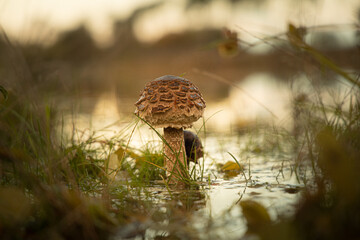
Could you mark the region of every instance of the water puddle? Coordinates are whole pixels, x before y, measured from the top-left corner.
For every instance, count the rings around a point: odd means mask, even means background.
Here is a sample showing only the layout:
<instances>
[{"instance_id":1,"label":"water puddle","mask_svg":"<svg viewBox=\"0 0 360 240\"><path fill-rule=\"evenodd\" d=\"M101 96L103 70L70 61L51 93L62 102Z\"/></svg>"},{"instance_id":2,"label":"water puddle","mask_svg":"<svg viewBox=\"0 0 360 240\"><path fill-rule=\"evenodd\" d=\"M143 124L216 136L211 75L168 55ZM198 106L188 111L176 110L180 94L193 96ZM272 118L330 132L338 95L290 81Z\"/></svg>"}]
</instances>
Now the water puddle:
<instances>
[{"instance_id":1,"label":"water puddle","mask_svg":"<svg viewBox=\"0 0 360 240\"><path fill-rule=\"evenodd\" d=\"M204 174L198 190L178 192L174 191L170 193L164 185L155 183L147 187L146 199L150 201L166 215L173 210L166 207L168 203L177 199L174 203L177 209L182 209L181 214L187 216L187 223L196 229L202 229L203 239L208 239L209 236L219 236L223 239L237 239L246 232L246 223L239 205L239 201L251 199L258 202L268 209L271 218L275 220L279 216L292 214L294 210L294 205L297 201L302 187L291 170L291 166L275 155L267 155L255 154L256 146L253 152L243 150L248 148L249 142L256 142L253 135L227 132L222 134L212 134L208 132L200 131L200 136L204 146L205 158L199 163L204 170L196 175ZM125 136L128 146L134 149L141 149L145 146L149 149L162 149L162 143L154 131L140 123L136 125L136 118L126 118L119 113L114 106L114 100L108 97L104 97L98 101L92 114L64 117L64 121L72 124L65 125L63 131L70 133L74 131L73 126L77 126L82 134L79 138L95 133L98 138L110 139L114 136ZM230 161L234 162L233 156L243 167L242 171L229 174L220 170L218 165L225 164ZM145 238L151 239L158 233L157 226L152 223L147 223L144 234ZM118 233L116 240L128 235L126 233ZM194 131L199 130L201 126L196 126ZM169 222L162 222L169 228Z\"/></svg>"}]
</instances>

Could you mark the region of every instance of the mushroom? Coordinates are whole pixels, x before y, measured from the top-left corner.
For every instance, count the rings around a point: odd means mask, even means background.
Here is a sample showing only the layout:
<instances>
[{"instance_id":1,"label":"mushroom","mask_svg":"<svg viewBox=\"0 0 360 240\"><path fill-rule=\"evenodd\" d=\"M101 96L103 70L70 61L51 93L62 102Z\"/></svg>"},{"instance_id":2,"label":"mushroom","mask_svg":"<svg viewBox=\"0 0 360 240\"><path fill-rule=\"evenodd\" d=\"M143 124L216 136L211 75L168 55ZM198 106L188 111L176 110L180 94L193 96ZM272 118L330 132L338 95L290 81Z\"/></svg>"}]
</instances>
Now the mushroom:
<instances>
[{"instance_id":1,"label":"mushroom","mask_svg":"<svg viewBox=\"0 0 360 240\"><path fill-rule=\"evenodd\" d=\"M184 138L183 128L188 128L192 127L193 122L197 121L203 114L204 109L206 105L201 93L197 87L187 79L181 77L169 75L165 75L149 82L140 94L140 99L135 103L136 109L134 113L154 127L164 128L164 140L165 167L167 172L167 176L171 178L172 174L179 176L179 174L184 178L188 177ZM170 179L171 184L175 182Z\"/></svg>"},{"instance_id":2,"label":"mushroom","mask_svg":"<svg viewBox=\"0 0 360 240\"><path fill-rule=\"evenodd\" d=\"M201 141L198 136L194 133L193 132L184 130L185 149L186 151L187 160L187 164L189 164L190 161L194 162L196 164L201 157L203 157L203 147Z\"/></svg>"}]
</instances>

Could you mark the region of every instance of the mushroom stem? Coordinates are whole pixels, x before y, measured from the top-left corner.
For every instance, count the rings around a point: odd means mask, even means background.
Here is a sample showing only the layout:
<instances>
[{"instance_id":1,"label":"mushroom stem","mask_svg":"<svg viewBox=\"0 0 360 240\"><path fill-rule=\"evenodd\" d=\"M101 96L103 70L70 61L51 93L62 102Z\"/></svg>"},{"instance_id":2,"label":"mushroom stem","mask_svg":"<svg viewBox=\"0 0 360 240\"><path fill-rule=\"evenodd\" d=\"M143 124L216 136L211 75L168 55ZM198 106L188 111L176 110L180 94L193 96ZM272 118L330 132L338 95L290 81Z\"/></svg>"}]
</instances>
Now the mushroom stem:
<instances>
[{"instance_id":1,"label":"mushroom stem","mask_svg":"<svg viewBox=\"0 0 360 240\"><path fill-rule=\"evenodd\" d=\"M165 161L165 165L167 172L167 177L171 178L169 182L172 183L179 183L179 180L173 180L178 179L188 178L188 169L187 165L185 149L184 134L182 128L176 128L168 127L164 129L164 140L166 141L164 144Z\"/></svg>"}]
</instances>

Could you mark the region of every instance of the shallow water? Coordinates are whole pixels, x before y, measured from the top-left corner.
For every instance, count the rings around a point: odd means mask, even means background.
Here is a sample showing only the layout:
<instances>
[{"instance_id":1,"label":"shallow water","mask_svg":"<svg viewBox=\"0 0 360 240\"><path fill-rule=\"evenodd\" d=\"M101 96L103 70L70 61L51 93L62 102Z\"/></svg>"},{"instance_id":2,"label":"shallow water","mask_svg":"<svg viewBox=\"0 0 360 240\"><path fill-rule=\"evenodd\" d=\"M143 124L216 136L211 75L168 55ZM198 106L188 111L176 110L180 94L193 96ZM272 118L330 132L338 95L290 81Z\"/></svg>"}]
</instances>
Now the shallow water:
<instances>
[{"instance_id":1,"label":"shallow water","mask_svg":"<svg viewBox=\"0 0 360 240\"><path fill-rule=\"evenodd\" d=\"M291 215L295 210L303 185L296 180L300 177L291 171L295 156L291 156L291 146L287 146L285 141L279 143L283 149L289 148L289 151L279 153L276 149L266 151L264 137L267 133L259 131L255 133L247 130L246 126L258 121L262 127L265 122L279 126L289 130L292 126L291 99L298 91L306 93L311 92L302 79L295 80L291 90L286 83L279 83L273 78L263 75L256 75L242 82L239 87L231 89L229 97L221 102L214 103L208 102L205 114L204 121L198 121L190 131L198 132L203 144L205 153L204 158L196 167L200 176L199 168L203 167L203 179L199 179L200 190L169 192L165 186L157 182L147 187L146 200L150 200L157 209L166 215L177 218L173 227L171 218L163 220L164 229L160 230L156 222L144 222L142 228L146 239L152 239L162 231L165 237L167 233L165 229L180 228L190 225L192 230L198 229L197 237L204 239L238 239L246 232L247 226L238 202L245 200L251 200L261 203L268 211L272 219L276 220L279 216ZM131 149L152 149L161 150L163 145L156 133L147 126L138 122L136 117L130 112L123 111L119 113L118 109L127 109L133 104L125 99L117 99L115 94L109 93L100 97L93 106L93 112L64 115L65 124L62 131L70 135L74 133L73 125L79 130L76 135L80 140L90 135L99 139L124 139ZM232 176L220 171L218 165L234 160L230 153L244 166L244 171ZM175 200L176 209L181 210L179 214L167 206ZM113 239L121 239L129 233L119 232ZM336 95L346 94L346 89L342 84L340 89ZM136 226L130 225L128 231L137 230ZM332 87L327 93L333 93L336 87ZM86 104L89 105L89 99L85 99ZM268 135L270 139L277 136ZM187 220L177 219L183 217ZM160 135L163 130L159 129Z\"/></svg>"},{"instance_id":2,"label":"shallow water","mask_svg":"<svg viewBox=\"0 0 360 240\"><path fill-rule=\"evenodd\" d=\"M289 166L284 166L275 158L270 158L250 156L244 157L236 152L245 144L248 137L229 136L222 138L220 144L216 136L207 136L205 144L204 180L211 179L200 185L200 190L178 191L175 190L170 194L164 185L155 184L147 189L152 197L154 204L160 206L176 199L177 208L183 209L184 217L191 214L191 218L187 217L187 224L198 230L202 239L239 239L246 231L246 222L243 217L239 202L243 200L251 199L260 203L267 208L272 219L275 220L280 216L288 216L294 212L294 207L300 195L300 189L304 186L296 181L295 175L291 175ZM233 151L233 153L245 168L244 172L232 177L228 177L223 173L219 171L216 165L220 163L224 163L233 159L228 153L228 151ZM154 235L151 224L145 234L146 239L152 239ZM171 213L174 210L164 207L163 211ZM278 174L281 169L283 174ZM162 141L157 141L160 145ZM246 177L246 181L243 173Z\"/></svg>"},{"instance_id":3,"label":"shallow water","mask_svg":"<svg viewBox=\"0 0 360 240\"><path fill-rule=\"evenodd\" d=\"M290 167L276 157L268 154L264 156L241 151L249 144L250 138L254 138L252 134L239 135L235 133L212 134L208 131L206 135L200 131L200 136L203 142L205 155L199 164L204 167L204 178L198 194L193 192L178 192L186 196L178 201L179 206L187 210L187 214L191 214L191 226L203 233L202 239L207 239L211 236L219 236L223 239L238 239L246 232L246 223L238 203L242 200L250 199L260 203L267 208L273 220L280 215L287 215L292 213L300 194L298 190L303 186L296 181L296 176L291 174ZM111 99L105 98L98 102L92 114L79 114L75 117L63 117L72 124L65 125L65 132L71 133L73 124L81 131L80 138L90 134L94 131L99 138L109 139L115 136L121 136L128 140L129 146L141 150L145 145L150 148L161 149L162 143L158 136L149 127L139 124L135 125L135 118L127 119L119 115ZM244 171L235 176L229 177L218 169L216 165L234 160L229 153L233 154L236 159L245 167ZM160 204L172 199L164 185L155 184L147 189L153 197L154 204ZM145 232L145 237L149 239L153 238L155 233L150 223ZM124 235L118 235L119 240ZM211 222L211 228L209 228L209 222ZM200 130L196 128L191 131Z\"/></svg>"},{"instance_id":4,"label":"shallow water","mask_svg":"<svg viewBox=\"0 0 360 240\"><path fill-rule=\"evenodd\" d=\"M216 137L207 137L205 149L208 156L213 156L214 160L210 161L205 157L205 175L209 173L211 177L211 182L209 186L204 192L207 196L203 214L210 216L221 226L216 230L222 232L221 236L225 239L239 238L246 230L245 221L242 217L242 213L238 204L242 200L250 199L260 203L267 208L272 218L275 219L280 215L292 214L293 210L293 205L297 202L299 195L298 189L303 186L296 181L295 175L291 175L289 167L281 167L281 163L275 159L256 157L252 156L247 159L237 152L246 141L247 136L240 137L234 136L230 136L226 139L222 139L223 143L218 145ZM242 172L236 176L229 178L223 173L219 173L214 164L227 162L232 160L231 156L227 153L228 151L233 153L240 163L245 167L244 172L247 182ZM280 168L283 172L283 176L278 177ZM289 193L288 189L294 189L294 193Z\"/></svg>"}]
</instances>

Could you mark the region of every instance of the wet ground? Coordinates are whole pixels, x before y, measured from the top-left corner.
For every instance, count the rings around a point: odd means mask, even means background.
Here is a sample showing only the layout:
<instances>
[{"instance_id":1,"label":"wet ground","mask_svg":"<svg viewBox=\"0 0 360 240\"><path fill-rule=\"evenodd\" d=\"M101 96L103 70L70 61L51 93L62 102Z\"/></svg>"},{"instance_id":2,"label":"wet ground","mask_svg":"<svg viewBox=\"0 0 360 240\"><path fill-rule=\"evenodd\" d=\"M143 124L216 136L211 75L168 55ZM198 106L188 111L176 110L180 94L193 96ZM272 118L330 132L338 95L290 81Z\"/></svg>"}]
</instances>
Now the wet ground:
<instances>
[{"instance_id":1,"label":"wet ground","mask_svg":"<svg viewBox=\"0 0 360 240\"><path fill-rule=\"evenodd\" d=\"M293 213L295 204L298 199L302 185L297 180L295 174L291 172L291 161L284 161L284 157L279 158L277 154L258 154L259 150L255 143L254 134L241 134L228 132L223 134L206 132L201 131L200 136L203 142L205 155L196 168L199 176L203 174L202 182L199 182L200 187L198 191L178 192L169 193L165 186L156 182L147 189L150 194L150 199L158 206L164 205L163 212L169 211L166 207L166 202L178 197L178 207L185 210L187 215L191 214L191 226L202 230L204 240L212 236L219 236L223 239L238 239L246 232L246 222L242 214L239 201L251 199L258 202L268 209L272 219ZM135 126L130 120L124 120L115 112L116 108L106 103L98 103L100 109L105 109L99 112L96 107L92 115L79 114L76 118L70 117L76 126L81 126L86 132L90 133L92 128L100 137L109 138L124 131L124 135L129 137ZM146 126L137 126L130 139L129 146L138 149L151 145L155 148L161 149L162 143L156 134ZM230 161L236 163L230 153L234 156L239 163L244 167L242 171L229 172L221 171L220 166ZM150 223L145 232L145 238L152 239L156 233ZM205 169L201 174L201 168ZM207 227L211 221L211 227ZM108 106L103 108L103 104Z\"/></svg>"},{"instance_id":2,"label":"wet ground","mask_svg":"<svg viewBox=\"0 0 360 240\"><path fill-rule=\"evenodd\" d=\"M245 144L247 136L240 137L230 136L226 139L222 139L221 145L215 136L206 138L205 152L206 152L204 167L204 179L210 179L210 184L207 180L199 191L204 194L204 198L195 195L194 200L197 205L197 210L192 212L193 216L194 225L203 228L207 225L210 218L213 224L211 229L208 229L207 236L221 236L222 239L237 239L245 233L246 229L246 222L243 217L239 202L243 200L251 199L260 203L267 208L272 219L275 220L279 216L289 215L293 213L295 205L298 199L302 185L297 182L295 174L291 174L290 167L283 163L274 159L249 156L245 158L238 154L236 154L241 146ZM234 154L239 161L244 167L244 171L237 174L229 174L225 172L219 171L218 165L229 161L233 161L232 157L228 154L233 148ZM159 199L168 197L167 189L154 187L154 192Z\"/></svg>"},{"instance_id":3,"label":"wet ground","mask_svg":"<svg viewBox=\"0 0 360 240\"><path fill-rule=\"evenodd\" d=\"M287 131L292 124L291 106L290 102L294 92L285 84L280 84L275 79L260 75L244 82L237 88L233 88L229 97L222 102L207 103L206 113L203 121L198 121L190 131L198 132L204 147L204 157L196 167L199 184L199 190L169 192L163 184L156 182L147 187L147 193L146 198L150 200L166 214L171 211L165 206L171 201L178 198L177 207L185 211L181 213L186 217L187 224L203 233L202 239L219 236L223 239L237 239L243 235L247 228L239 202L243 200L251 200L261 203L268 211L272 219L276 220L279 216L290 215L295 211L295 205L298 201L303 185L302 173L294 172L295 156L291 155L291 144L283 139L277 142L275 138L281 135L270 133L263 129L272 129L272 124ZM160 152L163 144L154 131L144 124L136 123L137 118L130 112L122 112L118 109L132 109L133 103L123 99L116 99L112 92L99 98L93 106L93 112L66 116L65 121L73 123L67 126L66 132L72 131L75 125L85 136L95 132L99 138L111 139L115 136L122 137L131 149L156 149ZM241 131L242 127L261 116L267 119L273 113L275 121L264 127L262 120L259 126L250 125L256 131ZM236 164L234 158L239 162L243 169L234 171L224 171L221 166L228 163ZM146 226L145 236L151 240L156 232L151 224ZM273 144L272 148L266 149L269 142ZM83 99L85 103L89 105L89 99ZM260 91L266 84L266 91ZM191 170L195 165L190 165ZM159 129L160 135L163 130Z\"/></svg>"}]
</instances>

